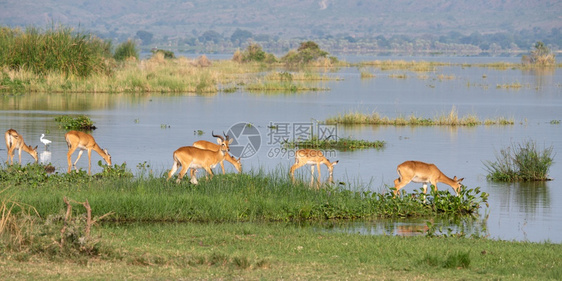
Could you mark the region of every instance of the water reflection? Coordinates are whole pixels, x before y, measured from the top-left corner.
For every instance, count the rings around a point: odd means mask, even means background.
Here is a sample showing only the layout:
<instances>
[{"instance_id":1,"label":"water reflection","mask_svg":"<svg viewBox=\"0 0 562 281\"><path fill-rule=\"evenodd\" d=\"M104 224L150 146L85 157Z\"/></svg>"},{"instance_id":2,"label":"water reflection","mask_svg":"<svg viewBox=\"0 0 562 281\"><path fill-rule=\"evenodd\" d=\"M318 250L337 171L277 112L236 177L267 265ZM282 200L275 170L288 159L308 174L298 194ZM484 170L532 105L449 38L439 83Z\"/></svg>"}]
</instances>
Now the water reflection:
<instances>
[{"instance_id":1,"label":"water reflection","mask_svg":"<svg viewBox=\"0 0 562 281\"><path fill-rule=\"evenodd\" d=\"M131 94L83 93L34 93L25 95L8 95L4 96L0 105L0 110L24 110L55 111L75 111L106 110L115 108L118 103L122 102L133 103L137 103L141 101L149 101L150 94Z\"/></svg>"},{"instance_id":2,"label":"water reflection","mask_svg":"<svg viewBox=\"0 0 562 281\"><path fill-rule=\"evenodd\" d=\"M51 152L49 151L44 151L40 153L39 158L41 164L44 164L51 163Z\"/></svg>"},{"instance_id":3,"label":"water reflection","mask_svg":"<svg viewBox=\"0 0 562 281\"><path fill-rule=\"evenodd\" d=\"M501 207L507 212L511 211L516 207L518 212L523 212L532 216L541 215L545 212L549 212L551 205L550 192L548 186L548 182L540 181L542 182L534 182L504 183L497 183L493 184L502 192L499 192L501 200Z\"/></svg>"},{"instance_id":4,"label":"water reflection","mask_svg":"<svg viewBox=\"0 0 562 281\"><path fill-rule=\"evenodd\" d=\"M390 219L371 221L337 222L324 223L320 229L331 232L336 232L355 233L365 235L389 235L404 236L441 235L455 235L466 236L485 237L489 236L487 225L488 216L478 217L469 217L456 218L438 217L428 219Z\"/></svg>"},{"instance_id":5,"label":"water reflection","mask_svg":"<svg viewBox=\"0 0 562 281\"><path fill-rule=\"evenodd\" d=\"M522 72L525 75L533 76L534 78L534 87L538 89L539 89L546 86L553 85L554 80L552 79L555 79L556 69L555 67L542 67L540 68L535 68L523 69Z\"/></svg>"}]
</instances>

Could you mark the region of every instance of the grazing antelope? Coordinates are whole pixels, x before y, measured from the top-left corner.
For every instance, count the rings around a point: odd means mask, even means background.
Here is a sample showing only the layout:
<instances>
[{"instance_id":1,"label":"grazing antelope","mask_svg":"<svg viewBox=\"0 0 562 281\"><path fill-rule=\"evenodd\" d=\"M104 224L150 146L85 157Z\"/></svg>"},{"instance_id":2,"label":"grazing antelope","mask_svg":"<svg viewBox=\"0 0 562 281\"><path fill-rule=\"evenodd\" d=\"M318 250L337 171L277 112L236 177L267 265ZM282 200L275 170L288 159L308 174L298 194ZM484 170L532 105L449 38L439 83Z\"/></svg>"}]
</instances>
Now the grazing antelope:
<instances>
[{"instance_id":1,"label":"grazing antelope","mask_svg":"<svg viewBox=\"0 0 562 281\"><path fill-rule=\"evenodd\" d=\"M192 146L197 148L209 150L216 151L220 150L221 146L217 144L208 141L202 140L194 142ZM224 160L225 160L233 165L238 172L241 173L242 168L240 158L236 159L236 158L230 155L230 153L225 153ZM225 174L224 163L224 161L221 161L220 164L223 174ZM228 135L224 134L224 131L223 134L225 137L225 141L227 142L231 142ZM212 134L212 136L217 138L221 136Z\"/></svg>"},{"instance_id":2,"label":"grazing antelope","mask_svg":"<svg viewBox=\"0 0 562 281\"><path fill-rule=\"evenodd\" d=\"M5 138L8 156L8 162L11 166L13 164L14 150L18 149L19 163L21 166L21 156L22 150L28 153L35 159L36 164L38 161L37 145L34 149L31 145L26 145L24 141L23 136L18 133L13 129L8 129L5 134Z\"/></svg>"},{"instance_id":3,"label":"grazing antelope","mask_svg":"<svg viewBox=\"0 0 562 281\"><path fill-rule=\"evenodd\" d=\"M399 190L409 183L412 182L419 183L423 183L424 193L427 193L427 183L434 185L437 190L437 183L440 182L444 183L452 187L458 196L461 188L461 183L464 178L458 179L456 176L452 179L443 174L434 164L430 164L418 161L406 161L397 166L397 172L400 177L393 181L395 185L394 195L398 194Z\"/></svg>"},{"instance_id":4,"label":"grazing antelope","mask_svg":"<svg viewBox=\"0 0 562 281\"><path fill-rule=\"evenodd\" d=\"M307 149L301 149L296 151L295 156L295 164L293 164L290 170L290 174L293 182L294 182L294 171L299 168L305 165L311 165L311 185L314 177L314 165L316 165L318 171L318 175L317 180L319 186L321 177L320 166L321 164L325 164L327 166L329 173L329 181L332 182L333 168L339 161L330 162L323 154L321 150Z\"/></svg>"},{"instance_id":5,"label":"grazing antelope","mask_svg":"<svg viewBox=\"0 0 562 281\"><path fill-rule=\"evenodd\" d=\"M188 169L191 169L190 175L191 177L191 183L196 184L198 183L195 174L196 169L205 169L207 173L206 177L207 179L210 174L211 180L213 176L212 169L219 163L224 160L226 154L229 150L229 146L233 139L226 141L222 136L218 136L217 142L220 147L217 151L212 150L202 149L191 146L186 146L178 148L173 154L173 158L174 162L172 167L168 174L167 181L173 176L178 169L179 166L182 166L176 182L179 183L186 173Z\"/></svg>"},{"instance_id":6,"label":"grazing antelope","mask_svg":"<svg viewBox=\"0 0 562 281\"><path fill-rule=\"evenodd\" d=\"M72 165L71 156L76 149L80 149L78 156L74 163L74 167L80 158L84 150L87 150L88 154L88 174L91 174L91 153L93 149L96 152L106 161L107 165L111 166L111 157L106 149L101 149L92 136L86 133L78 131L70 131L65 134L65 139L67 143L69 149L67 154L68 168L68 173L70 173Z\"/></svg>"}]
</instances>

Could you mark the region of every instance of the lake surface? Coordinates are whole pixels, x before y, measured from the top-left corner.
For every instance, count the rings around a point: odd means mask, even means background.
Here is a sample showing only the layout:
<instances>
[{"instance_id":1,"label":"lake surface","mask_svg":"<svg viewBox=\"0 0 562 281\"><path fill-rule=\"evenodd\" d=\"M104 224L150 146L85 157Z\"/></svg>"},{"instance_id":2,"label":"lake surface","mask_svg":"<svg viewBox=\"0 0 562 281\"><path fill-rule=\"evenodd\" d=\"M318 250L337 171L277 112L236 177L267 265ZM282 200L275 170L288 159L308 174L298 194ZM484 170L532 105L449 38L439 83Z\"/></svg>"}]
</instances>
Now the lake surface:
<instances>
[{"instance_id":1,"label":"lake surface","mask_svg":"<svg viewBox=\"0 0 562 281\"><path fill-rule=\"evenodd\" d=\"M244 171L263 169L272 172L287 173L294 160L292 152L280 149L278 140L310 136L310 127L317 136L333 135L358 139L386 141L386 147L380 150L328 151L329 160L340 160L334 170L334 179L353 189L385 191L397 176L396 166L406 160L418 160L435 164L448 176L465 177L463 184L471 188L480 187L489 194L489 208L482 211L488 214L487 233L493 239L562 242L562 166L558 159L562 145L562 125L551 120L562 120L562 71L555 69L548 71L533 71L514 69L501 70L479 67L446 66L429 73L416 73L403 70L383 71L372 68L343 68L327 74L342 80L317 83L329 91L297 93L253 93L242 91L206 96L193 95L131 94L30 94L16 97L6 96L0 100L0 130L15 129L24 136L26 143L39 146L40 158L45 162L51 162L61 174L67 171L65 132L53 119L60 115L84 114L90 117L98 128L91 133L102 148L107 148L115 165L125 162L134 172L138 163L147 163L155 173L162 174L172 166L172 151L201 139L215 141L210 132L235 134L236 142L232 154L244 155L242 162ZM553 181L527 184L492 183L486 180L485 161L496 161L495 155L499 150L532 139L540 149L553 146L554 163L549 174ZM514 120L516 124L467 127L433 126L325 126L318 122L348 112L377 113L390 118L412 115L429 118L448 114L454 108L460 117L471 114L482 120L503 117ZM403 231L425 225L424 221L408 222L399 221L348 226L350 231L399 234ZM469 63L519 60L515 58L428 58L429 62L434 60ZM53 142L47 152L38 139L42 132ZM309 168L298 169L298 176L308 181L310 175ZM92 172L100 172L96 164L102 158L93 152ZM374 78L360 79L360 70L375 74ZM412 183L403 188L409 193L422 185ZM87 169L87 157L85 153L77 166ZM0 149L0 161L6 162L6 152L3 145ZM498 85L509 85L519 83L521 88L498 88ZM23 163L32 162L29 154L22 154ZM407 78L394 78L391 74L405 74ZM439 184L438 188L453 191L447 185ZM227 172L234 172L234 168L226 162ZM327 170L323 166L322 175L326 180Z\"/></svg>"}]
</instances>

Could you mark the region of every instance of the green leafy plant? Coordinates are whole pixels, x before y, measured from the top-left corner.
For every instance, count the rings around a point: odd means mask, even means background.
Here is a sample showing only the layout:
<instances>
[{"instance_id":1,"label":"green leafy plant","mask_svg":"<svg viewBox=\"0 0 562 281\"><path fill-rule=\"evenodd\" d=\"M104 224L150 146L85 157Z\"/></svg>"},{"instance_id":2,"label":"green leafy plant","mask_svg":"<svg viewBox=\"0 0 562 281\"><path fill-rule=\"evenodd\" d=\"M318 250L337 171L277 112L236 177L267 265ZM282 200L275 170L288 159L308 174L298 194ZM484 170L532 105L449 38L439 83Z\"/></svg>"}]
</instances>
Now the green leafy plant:
<instances>
[{"instance_id":1,"label":"green leafy plant","mask_svg":"<svg viewBox=\"0 0 562 281\"><path fill-rule=\"evenodd\" d=\"M62 128L69 130L92 130L96 129L96 126L94 126L94 122L88 117L84 115L81 115L74 117L66 115L60 115L62 116L55 117L55 121L59 122L59 126Z\"/></svg>"}]
</instances>

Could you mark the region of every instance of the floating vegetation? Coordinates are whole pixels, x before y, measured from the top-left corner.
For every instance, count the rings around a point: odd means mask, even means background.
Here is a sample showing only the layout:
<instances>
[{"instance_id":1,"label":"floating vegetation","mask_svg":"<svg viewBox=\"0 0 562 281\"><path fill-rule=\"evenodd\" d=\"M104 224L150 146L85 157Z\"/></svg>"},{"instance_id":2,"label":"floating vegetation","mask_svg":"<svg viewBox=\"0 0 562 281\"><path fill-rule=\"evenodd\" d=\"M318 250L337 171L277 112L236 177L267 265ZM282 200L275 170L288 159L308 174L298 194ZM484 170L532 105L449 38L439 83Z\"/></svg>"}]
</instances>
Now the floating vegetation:
<instances>
[{"instance_id":1,"label":"floating vegetation","mask_svg":"<svg viewBox=\"0 0 562 281\"><path fill-rule=\"evenodd\" d=\"M523 87L523 85L522 84L518 82L513 82L515 83L505 84L497 84L496 88L501 89L518 89Z\"/></svg>"},{"instance_id":2,"label":"floating vegetation","mask_svg":"<svg viewBox=\"0 0 562 281\"><path fill-rule=\"evenodd\" d=\"M437 79L442 80L451 80L456 78L454 77L456 76L452 75L439 74L438 76L437 74Z\"/></svg>"},{"instance_id":3,"label":"floating vegetation","mask_svg":"<svg viewBox=\"0 0 562 281\"><path fill-rule=\"evenodd\" d=\"M375 112L371 114L365 114L357 112L351 112L326 119L323 123L330 124L339 124L348 125L359 124L382 125L392 125L427 126L438 125L461 126L492 125L514 125L514 120L502 117L494 119L488 119L484 121L480 121L478 117L474 115L467 115L463 117L459 117L455 107L454 106L448 114L438 116L432 119L420 117L412 115L406 117L400 116L394 119L385 116L381 116L379 113Z\"/></svg>"},{"instance_id":4,"label":"floating vegetation","mask_svg":"<svg viewBox=\"0 0 562 281\"><path fill-rule=\"evenodd\" d=\"M542 181L549 180L548 175L548 171L553 162L553 158L552 154L553 148L552 146L539 151L534 141L528 140L521 144L513 144L509 147L500 150L499 154L496 153L496 162L486 161L484 164L489 173L486 178L495 181L503 181L507 182L522 181Z\"/></svg>"},{"instance_id":5,"label":"floating vegetation","mask_svg":"<svg viewBox=\"0 0 562 281\"><path fill-rule=\"evenodd\" d=\"M406 79L407 77L408 76L404 73L399 73L401 74L390 74L389 77L391 78Z\"/></svg>"},{"instance_id":6,"label":"floating vegetation","mask_svg":"<svg viewBox=\"0 0 562 281\"><path fill-rule=\"evenodd\" d=\"M332 77L327 75L314 72L286 72L288 71L281 72L275 71L277 72L271 72L266 75L263 79L273 81L324 81L341 80L341 78L336 77Z\"/></svg>"},{"instance_id":7,"label":"floating vegetation","mask_svg":"<svg viewBox=\"0 0 562 281\"><path fill-rule=\"evenodd\" d=\"M360 78L365 79L370 78L374 78L377 76L374 74L369 72L363 71L361 71L360 76Z\"/></svg>"},{"instance_id":8,"label":"floating vegetation","mask_svg":"<svg viewBox=\"0 0 562 281\"><path fill-rule=\"evenodd\" d=\"M253 92L291 92L314 91L328 91L330 88L312 86L308 86L303 84L290 82L291 81L286 81L272 82L264 81L262 82L252 83L245 86L245 90Z\"/></svg>"},{"instance_id":9,"label":"floating vegetation","mask_svg":"<svg viewBox=\"0 0 562 281\"><path fill-rule=\"evenodd\" d=\"M94 122L88 117L84 115L80 115L75 117L73 117L66 115L62 115L54 118L59 123L59 127L68 130L92 130L96 129L96 126L94 126Z\"/></svg>"},{"instance_id":10,"label":"floating vegetation","mask_svg":"<svg viewBox=\"0 0 562 281\"><path fill-rule=\"evenodd\" d=\"M552 120L551 119L550 124L556 125L560 124L561 120Z\"/></svg>"},{"instance_id":11,"label":"floating vegetation","mask_svg":"<svg viewBox=\"0 0 562 281\"><path fill-rule=\"evenodd\" d=\"M438 66L444 66L451 65L448 63L437 62L417 61L391 60L379 61L381 60L374 60L376 61L363 62L359 64L362 66L370 66L377 67L384 71L385 70L408 70L416 72L426 72L435 71Z\"/></svg>"},{"instance_id":12,"label":"floating vegetation","mask_svg":"<svg viewBox=\"0 0 562 281\"><path fill-rule=\"evenodd\" d=\"M379 140L375 141L359 140L349 138L325 139L319 139L315 137L307 140L292 141L288 141L283 144L286 148L303 148L326 149L346 150L365 149L370 148L381 149L385 147L385 142Z\"/></svg>"}]
</instances>

